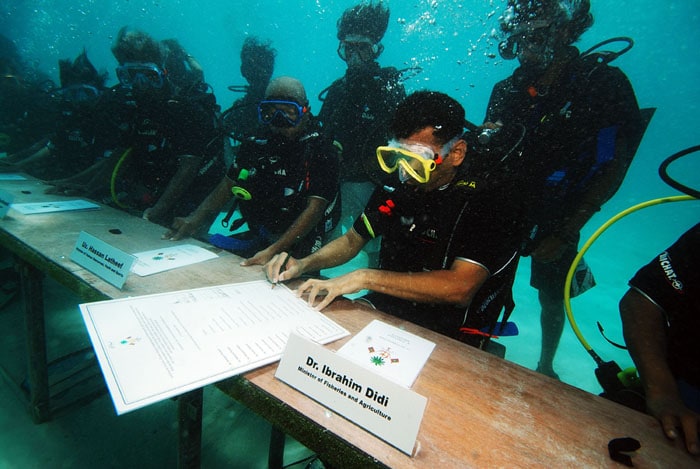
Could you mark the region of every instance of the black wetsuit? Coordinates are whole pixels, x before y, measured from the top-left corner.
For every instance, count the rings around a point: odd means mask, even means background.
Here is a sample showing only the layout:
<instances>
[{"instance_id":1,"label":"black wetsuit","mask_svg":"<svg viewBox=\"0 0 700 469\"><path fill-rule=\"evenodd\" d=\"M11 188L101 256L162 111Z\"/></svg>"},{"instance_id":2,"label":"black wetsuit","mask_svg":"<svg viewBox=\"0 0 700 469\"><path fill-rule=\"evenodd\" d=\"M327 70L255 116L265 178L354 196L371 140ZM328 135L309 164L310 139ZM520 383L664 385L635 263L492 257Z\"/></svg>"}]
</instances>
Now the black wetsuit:
<instances>
[{"instance_id":1,"label":"black wetsuit","mask_svg":"<svg viewBox=\"0 0 700 469\"><path fill-rule=\"evenodd\" d=\"M356 72L348 70L345 76L335 81L329 88L319 115L325 133L338 141L342 146L341 182L349 181L354 182L375 181L383 178L375 156L375 147L387 144L388 125L398 105L405 97L405 90L399 79L399 72L393 67L380 68L376 62L368 65L368 69Z\"/></svg>"},{"instance_id":2,"label":"black wetsuit","mask_svg":"<svg viewBox=\"0 0 700 469\"><path fill-rule=\"evenodd\" d=\"M572 233L559 233L566 223L567 217L578 209L582 196L591 185L592 180L611 170L613 158L626 158L621 164L616 166L618 186L610 187L603 201L612 196L621 182L634 154L632 151L616 153L616 146L622 139L629 143L641 137L640 130L641 117L634 91L625 74L617 68L597 62L596 56L580 57L577 49L570 46L566 64L553 82L547 86L540 85L540 74L531 77L522 67L515 70L512 76L496 84L493 88L485 120L495 122L499 120L508 125L523 125L527 132L523 148L524 164L517 168L520 177L528 182L526 193L512 194L521 198L527 197L531 209L529 216L533 237L524 254L536 248L539 241L554 233L570 243L572 249L558 261L542 265L533 261L533 287L549 291L549 296L563 297L563 286L568 268L576 253L577 235L572 239Z\"/></svg>"},{"instance_id":3,"label":"black wetsuit","mask_svg":"<svg viewBox=\"0 0 700 469\"><path fill-rule=\"evenodd\" d=\"M487 269L491 276L481 288L468 308L445 304L433 304L417 303L374 292L366 297L379 309L449 336L457 338L473 345L481 346L486 343L485 336L460 334L460 327L479 329L494 327L504 306L512 308L511 286L518 258L519 216L510 199L504 197L496 184L492 186L460 176L447 186L427 193L402 185L391 191L384 186L375 190L362 216L355 221L354 228L365 240L375 236L382 236L380 256L380 269L401 272L419 272L449 269L455 260L473 262Z\"/></svg>"},{"instance_id":4,"label":"black wetsuit","mask_svg":"<svg viewBox=\"0 0 700 469\"><path fill-rule=\"evenodd\" d=\"M675 377L681 379L700 389L700 362L698 356L700 333L700 224L697 224L683 235L670 247L635 274L628 284L664 310L667 326L666 330L659 330L659 334L666 334L667 338L668 362Z\"/></svg>"},{"instance_id":5,"label":"black wetsuit","mask_svg":"<svg viewBox=\"0 0 700 469\"><path fill-rule=\"evenodd\" d=\"M316 125L311 125L308 131L295 142L271 134L263 139L250 139L243 142L233 165L229 168L228 176L234 183L250 193L251 199L239 201L240 212L254 235L262 237L261 244L250 249L254 252L267 246L288 229L307 207L307 198L316 197L328 202L326 214L315 228L304 238L298 241L291 252L294 257L301 258L320 248L325 239L325 235L332 230L338 220L340 208L339 191L339 163L336 149L330 140L321 136ZM247 172L247 178L238 177L244 168Z\"/></svg>"},{"instance_id":6,"label":"black wetsuit","mask_svg":"<svg viewBox=\"0 0 700 469\"><path fill-rule=\"evenodd\" d=\"M3 81L0 85L0 152L10 155L28 148L42 139L50 136L54 129L55 122L59 117L59 108L51 97L50 92L35 84L31 84L13 86ZM3 80L10 80L8 77Z\"/></svg>"},{"instance_id":7,"label":"black wetsuit","mask_svg":"<svg viewBox=\"0 0 700 469\"><path fill-rule=\"evenodd\" d=\"M51 158L43 164L42 173L44 179L58 179L73 176L88 168L104 156L104 149L100 144L99 135L104 124L99 117L100 96L95 96L80 102L73 102L62 99L58 94L57 96L60 112L56 124L56 130L50 138L48 145L51 150Z\"/></svg>"},{"instance_id":8,"label":"black wetsuit","mask_svg":"<svg viewBox=\"0 0 700 469\"><path fill-rule=\"evenodd\" d=\"M168 218L187 215L194 211L219 182L225 171L222 155L222 143L217 132L214 97L208 94L171 96L164 90L152 90L145 94L138 95L118 85L107 93L108 104L102 108L103 118L109 122L110 135L102 135L109 143L105 146L120 149L112 158L120 158L126 149L131 149L131 153L126 158L116 180L116 191L123 196L122 203L139 211L154 206L179 168L178 158L182 155L193 155L201 158L199 171L187 188L187 192L177 201L164 223L169 224Z\"/></svg>"}]
</instances>

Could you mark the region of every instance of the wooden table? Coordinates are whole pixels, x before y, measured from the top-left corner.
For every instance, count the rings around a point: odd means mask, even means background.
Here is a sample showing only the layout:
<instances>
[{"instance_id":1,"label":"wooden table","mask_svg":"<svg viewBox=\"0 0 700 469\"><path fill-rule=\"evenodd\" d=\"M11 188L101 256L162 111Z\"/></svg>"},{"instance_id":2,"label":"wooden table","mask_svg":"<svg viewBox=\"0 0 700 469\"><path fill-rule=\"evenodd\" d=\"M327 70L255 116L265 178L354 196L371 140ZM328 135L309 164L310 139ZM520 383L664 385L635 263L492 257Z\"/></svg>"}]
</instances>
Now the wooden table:
<instances>
[{"instance_id":1,"label":"wooden table","mask_svg":"<svg viewBox=\"0 0 700 469\"><path fill-rule=\"evenodd\" d=\"M129 275L122 289L118 289L70 260L70 255L81 231L85 231L111 245L128 253L140 252L174 245L171 241L161 239L166 228L104 205L101 210L24 215L12 210L0 222L0 245L14 254L20 274L27 346L29 402L30 412L37 423L50 419L51 413L48 375L42 279L47 274L77 294L85 302L134 296L167 291L173 291L263 278L260 267L246 269L238 267L241 258L193 239L180 242L198 245L214 251L220 256L208 261L145 277ZM0 189L13 194L15 203L25 203L68 199L64 197L44 194L47 185L32 179L18 181L0 181Z\"/></svg>"},{"instance_id":2,"label":"wooden table","mask_svg":"<svg viewBox=\"0 0 700 469\"><path fill-rule=\"evenodd\" d=\"M418 451L411 458L273 377L276 364L218 383L218 387L317 453L326 461L338 467L388 466L397 467L622 467L609 458L607 444L611 439L630 436L640 441L643 447L633 456L635 467L700 467L700 459L690 457L679 442L666 441L655 419L567 385L412 324L343 299L335 302L324 312L354 334L375 318L396 325L436 343L435 349L412 389L429 400L418 436ZM106 206L100 211L24 216L12 211L0 223L0 244L16 254L22 275L31 388L30 405L36 422L50 418L41 278L46 273L79 294L86 301L131 296L262 278L259 269L239 268L237 257L221 251L218 259L147 277L130 276L121 291L68 260L80 231L85 231L126 252L137 252L169 245L161 239L163 228ZM180 427L179 464L182 468L199 466L202 396L201 389L178 398ZM16 194L16 203L61 199L43 194L45 186L35 181L1 182L0 189ZM328 345L337 350L346 339ZM121 231L117 236L109 232L115 228Z\"/></svg>"},{"instance_id":3,"label":"wooden table","mask_svg":"<svg viewBox=\"0 0 700 469\"><path fill-rule=\"evenodd\" d=\"M633 457L634 466L639 468L700 467L700 459L689 456L680 442L672 443L664 437L657 421L651 417L573 387L413 324L371 309L360 303L344 300L334 302L324 313L354 334L374 319L379 319L435 342L437 346L411 389L429 399L418 436L416 455L411 458L275 378L276 365L271 365L218 384L220 388L314 451L334 467L352 467L385 466L394 468L513 467L561 468L566 467L624 467L610 459L607 445L611 439L633 436L643 446ZM349 337L326 346L334 350L342 346Z\"/></svg>"}]
</instances>

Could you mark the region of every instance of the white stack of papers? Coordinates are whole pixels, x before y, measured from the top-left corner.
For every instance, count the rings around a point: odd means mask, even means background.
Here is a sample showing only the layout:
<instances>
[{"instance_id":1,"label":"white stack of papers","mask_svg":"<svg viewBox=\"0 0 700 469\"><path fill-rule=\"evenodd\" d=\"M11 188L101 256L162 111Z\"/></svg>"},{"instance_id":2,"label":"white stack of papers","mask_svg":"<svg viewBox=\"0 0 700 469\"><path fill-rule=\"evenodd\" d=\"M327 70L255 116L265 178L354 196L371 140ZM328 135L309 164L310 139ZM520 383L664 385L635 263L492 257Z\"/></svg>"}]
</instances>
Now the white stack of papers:
<instances>
[{"instance_id":1,"label":"white stack of papers","mask_svg":"<svg viewBox=\"0 0 700 469\"><path fill-rule=\"evenodd\" d=\"M373 321L346 343L336 353L392 381L405 387L410 388L435 347L434 343L406 331L377 320Z\"/></svg>"},{"instance_id":2,"label":"white stack of papers","mask_svg":"<svg viewBox=\"0 0 700 469\"><path fill-rule=\"evenodd\" d=\"M43 202L13 204L11 208L25 215L60 212L66 211L89 210L95 210L100 209L100 205L80 199L75 200Z\"/></svg>"},{"instance_id":3,"label":"white stack of papers","mask_svg":"<svg viewBox=\"0 0 700 469\"><path fill-rule=\"evenodd\" d=\"M285 348L290 332L294 332L318 343L325 344L349 335L348 331L315 310L282 284L274 288L264 280L100 302L81 304L80 309L118 415L279 360Z\"/></svg>"}]
</instances>

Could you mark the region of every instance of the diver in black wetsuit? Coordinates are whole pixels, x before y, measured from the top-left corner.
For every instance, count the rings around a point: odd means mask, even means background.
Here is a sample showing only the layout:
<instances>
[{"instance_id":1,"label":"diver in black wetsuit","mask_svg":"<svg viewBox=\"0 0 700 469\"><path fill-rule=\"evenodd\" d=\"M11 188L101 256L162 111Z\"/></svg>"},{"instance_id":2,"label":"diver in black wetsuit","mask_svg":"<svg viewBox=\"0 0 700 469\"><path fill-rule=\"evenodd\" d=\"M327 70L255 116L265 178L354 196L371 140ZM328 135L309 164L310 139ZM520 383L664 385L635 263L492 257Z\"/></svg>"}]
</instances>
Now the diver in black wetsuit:
<instances>
[{"instance_id":1,"label":"diver in black wetsuit","mask_svg":"<svg viewBox=\"0 0 700 469\"><path fill-rule=\"evenodd\" d=\"M558 378L553 368L553 362L565 321L563 298L564 283L569 267L576 256L580 230L614 193L622 182L645 128L632 86L623 72L607 63L615 56L600 54L582 54L572 45L593 22L589 1L509 0L501 21L502 30L507 36L498 48L505 59L518 58L520 65L511 76L494 86L486 115L486 127L497 129L500 124L524 126L527 135L523 147L525 164L519 168L520 176L528 181L529 194L513 194L513 198L530 196L530 239L523 253L532 259L531 285L538 290L541 307L542 347L538 368L541 373ZM581 287L572 297L594 284L589 270L582 264L580 270Z\"/></svg>"},{"instance_id":2,"label":"diver in black wetsuit","mask_svg":"<svg viewBox=\"0 0 700 469\"><path fill-rule=\"evenodd\" d=\"M388 134L387 126L397 106L405 96L405 91L400 79L400 73L395 67L381 67L377 61L384 48L380 42L387 28L390 12L383 3L369 2L346 9L337 24L337 36L339 40L338 55L348 65L345 75L332 83L324 97L322 92L323 105L318 116L325 133L331 136L342 146L341 171L342 211L341 222L335 234L340 235L341 224L349 227L362 210L373 190L383 176L374 157L374 148L387 142ZM369 266L376 266L378 260L379 244L377 239L365 246Z\"/></svg>"}]
</instances>

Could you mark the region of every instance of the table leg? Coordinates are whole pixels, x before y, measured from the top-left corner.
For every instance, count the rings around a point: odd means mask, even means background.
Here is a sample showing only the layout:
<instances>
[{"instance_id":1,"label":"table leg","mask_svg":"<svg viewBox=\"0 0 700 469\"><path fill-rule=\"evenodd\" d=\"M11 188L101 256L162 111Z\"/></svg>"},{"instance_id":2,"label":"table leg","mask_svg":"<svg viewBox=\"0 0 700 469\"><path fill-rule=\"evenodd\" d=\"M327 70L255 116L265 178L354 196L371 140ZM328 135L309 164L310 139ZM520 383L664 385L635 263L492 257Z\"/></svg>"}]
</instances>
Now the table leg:
<instances>
[{"instance_id":1,"label":"table leg","mask_svg":"<svg viewBox=\"0 0 700 469\"><path fill-rule=\"evenodd\" d=\"M272 425L271 430L269 451L268 458L268 469L282 469L284 460L285 436L286 437L285 433L276 426Z\"/></svg>"},{"instance_id":2,"label":"table leg","mask_svg":"<svg viewBox=\"0 0 700 469\"><path fill-rule=\"evenodd\" d=\"M27 341L29 400L30 412L35 423L47 422L51 417L48 370L43 295L43 273L31 265L20 260L17 265L20 277L25 323L25 333Z\"/></svg>"},{"instance_id":3,"label":"table leg","mask_svg":"<svg viewBox=\"0 0 700 469\"><path fill-rule=\"evenodd\" d=\"M202 426L203 400L203 389L202 388L186 393L178 397L178 469L196 469L200 467L201 463L201 448Z\"/></svg>"}]
</instances>

